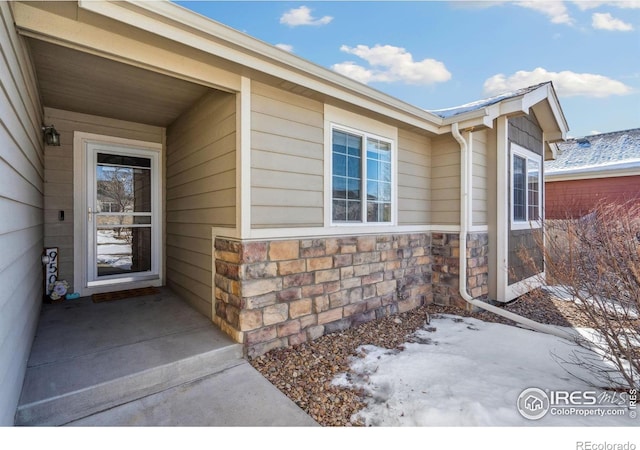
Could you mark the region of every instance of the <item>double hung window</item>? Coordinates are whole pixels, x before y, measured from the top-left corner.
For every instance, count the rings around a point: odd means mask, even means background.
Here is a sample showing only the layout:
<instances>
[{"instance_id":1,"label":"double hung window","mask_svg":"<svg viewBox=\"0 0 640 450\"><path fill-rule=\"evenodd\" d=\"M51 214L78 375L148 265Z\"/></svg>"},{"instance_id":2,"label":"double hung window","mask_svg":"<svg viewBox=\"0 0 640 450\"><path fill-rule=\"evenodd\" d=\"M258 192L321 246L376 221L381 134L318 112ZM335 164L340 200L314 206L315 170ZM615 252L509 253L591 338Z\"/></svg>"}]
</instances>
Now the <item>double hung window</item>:
<instances>
[{"instance_id":1,"label":"double hung window","mask_svg":"<svg viewBox=\"0 0 640 450\"><path fill-rule=\"evenodd\" d=\"M542 165L540 156L519 146L512 144L511 170L511 220L513 229L535 227L539 226L539 222L541 218L541 200L542 196L541 181L541 171Z\"/></svg>"},{"instance_id":2,"label":"double hung window","mask_svg":"<svg viewBox=\"0 0 640 450\"><path fill-rule=\"evenodd\" d=\"M391 223L392 217L392 142L375 136L334 128L332 134L332 219L334 223Z\"/></svg>"}]
</instances>

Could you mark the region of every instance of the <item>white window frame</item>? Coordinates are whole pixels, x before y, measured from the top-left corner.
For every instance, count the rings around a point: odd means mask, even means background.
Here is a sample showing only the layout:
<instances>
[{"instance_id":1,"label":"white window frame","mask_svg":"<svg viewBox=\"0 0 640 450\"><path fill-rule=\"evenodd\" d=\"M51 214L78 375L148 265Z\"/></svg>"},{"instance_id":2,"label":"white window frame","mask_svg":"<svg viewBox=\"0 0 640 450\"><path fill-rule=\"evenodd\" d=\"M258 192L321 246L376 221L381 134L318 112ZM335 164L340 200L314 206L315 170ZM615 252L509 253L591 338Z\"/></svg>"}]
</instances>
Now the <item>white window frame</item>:
<instances>
[{"instance_id":1,"label":"white window frame","mask_svg":"<svg viewBox=\"0 0 640 450\"><path fill-rule=\"evenodd\" d=\"M511 226L511 230L537 229L542 227L542 215L543 207L542 203L544 184L542 171L543 169L542 157L539 155L515 143L511 143L510 164L509 169L510 173L509 196L509 210ZM525 179L525 211L526 219L523 221L514 219L514 198L513 191L515 183L514 160L516 156L525 159L526 162L531 161L536 163L540 169L539 177L538 202L538 219L534 220L529 220L529 200L528 179Z\"/></svg>"},{"instance_id":2,"label":"white window frame","mask_svg":"<svg viewBox=\"0 0 640 450\"><path fill-rule=\"evenodd\" d=\"M397 192L396 183L396 146L394 140L377 134L334 123L330 123L330 141L328 146L330 150L329 169L328 190L327 194L328 198L330 226L363 226L367 227L378 226L392 226L396 224L397 199L396 192ZM334 131L342 132L353 135L359 136L362 140L361 169L361 221L335 221L333 218L333 135ZM378 140L389 144L390 149L391 181L391 214L390 221L384 222L367 222L367 144L368 139Z\"/></svg>"}]
</instances>

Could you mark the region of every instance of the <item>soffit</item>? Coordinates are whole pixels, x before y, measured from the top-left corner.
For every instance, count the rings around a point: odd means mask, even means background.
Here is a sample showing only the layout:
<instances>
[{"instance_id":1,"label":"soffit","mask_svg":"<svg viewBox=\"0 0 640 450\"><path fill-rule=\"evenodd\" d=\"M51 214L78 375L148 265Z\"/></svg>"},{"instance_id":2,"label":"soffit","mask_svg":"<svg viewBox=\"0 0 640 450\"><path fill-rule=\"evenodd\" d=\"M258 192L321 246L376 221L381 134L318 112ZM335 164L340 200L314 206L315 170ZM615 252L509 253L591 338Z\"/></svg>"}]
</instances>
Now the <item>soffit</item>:
<instances>
[{"instance_id":1,"label":"soffit","mask_svg":"<svg viewBox=\"0 0 640 450\"><path fill-rule=\"evenodd\" d=\"M27 38L36 71L41 99L43 106L164 127L168 126L198 99L204 95L209 88L204 86L87 53L31 38Z\"/></svg>"}]
</instances>

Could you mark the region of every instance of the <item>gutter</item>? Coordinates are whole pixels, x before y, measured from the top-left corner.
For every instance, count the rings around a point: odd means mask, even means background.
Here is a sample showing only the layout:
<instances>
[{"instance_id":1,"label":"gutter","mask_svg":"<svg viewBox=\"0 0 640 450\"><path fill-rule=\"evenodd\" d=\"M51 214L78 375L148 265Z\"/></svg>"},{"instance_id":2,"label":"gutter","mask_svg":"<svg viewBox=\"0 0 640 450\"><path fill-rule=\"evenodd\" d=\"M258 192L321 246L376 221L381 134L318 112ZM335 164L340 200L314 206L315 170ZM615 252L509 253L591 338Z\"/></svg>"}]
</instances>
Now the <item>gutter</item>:
<instances>
[{"instance_id":1,"label":"gutter","mask_svg":"<svg viewBox=\"0 0 640 450\"><path fill-rule=\"evenodd\" d=\"M561 169L545 171L544 177L546 182L578 180L614 177L635 176L640 175L640 159L636 159L625 162L586 167L566 169Z\"/></svg>"},{"instance_id":2,"label":"gutter","mask_svg":"<svg viewBox=\"0 0 640 450\"><path fill-rule=\"evenodd\" d=\"M467 292L467 259L466 255L467 235L469 231L471 198L472 180L472 132L469 132L468 143L459 131L459 124L456 122L451 125L452 135L460 145L461 155L460 163L461 167L460 219L459 254L459 294L468 304L511 320L529 329L569 340L575 341L575 337L568 333L555 327L537 322L474 298Z\"/></svg>"}]
</instances>

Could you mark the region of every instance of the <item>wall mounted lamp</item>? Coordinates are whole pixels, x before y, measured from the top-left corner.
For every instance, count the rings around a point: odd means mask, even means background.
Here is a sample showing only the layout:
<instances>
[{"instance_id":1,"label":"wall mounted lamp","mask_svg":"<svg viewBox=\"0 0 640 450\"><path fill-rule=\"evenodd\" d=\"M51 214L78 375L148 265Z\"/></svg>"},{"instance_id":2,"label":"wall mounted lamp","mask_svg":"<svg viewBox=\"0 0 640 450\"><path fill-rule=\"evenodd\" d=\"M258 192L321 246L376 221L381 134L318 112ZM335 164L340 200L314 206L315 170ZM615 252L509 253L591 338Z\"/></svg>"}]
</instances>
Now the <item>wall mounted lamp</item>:
<instances>
[{"instance_id":1,"label":"wall mounted lamp","mask_svg":"<svg viewBox=\"0 0 640 450\"><path fill-rule=\"evenodd\" d=\"M49 126L42 126L42 130L44 135L45 143L50 146L60 146L60 135L54 127L53 124Z\"/></svg>"}]
</instances>

